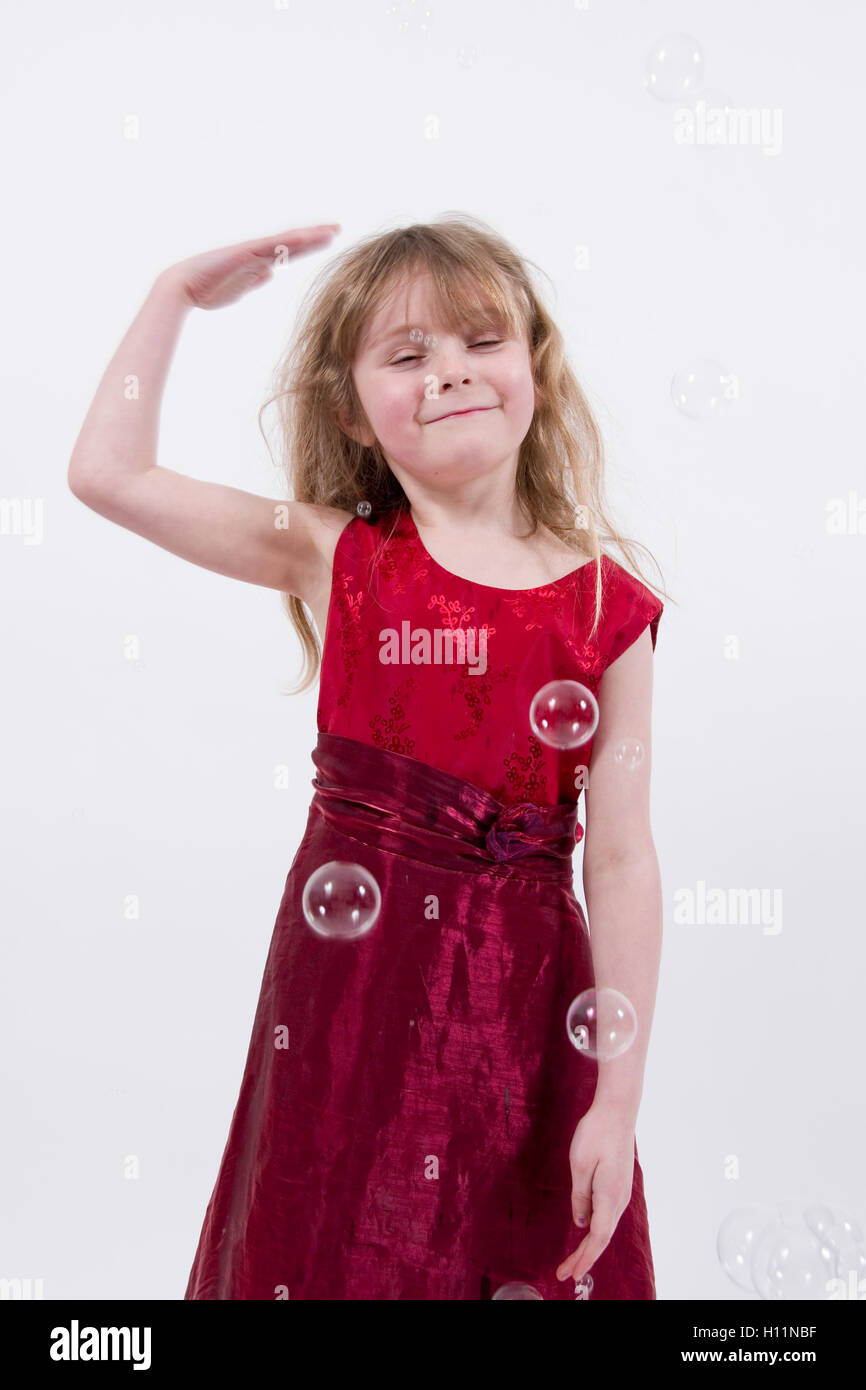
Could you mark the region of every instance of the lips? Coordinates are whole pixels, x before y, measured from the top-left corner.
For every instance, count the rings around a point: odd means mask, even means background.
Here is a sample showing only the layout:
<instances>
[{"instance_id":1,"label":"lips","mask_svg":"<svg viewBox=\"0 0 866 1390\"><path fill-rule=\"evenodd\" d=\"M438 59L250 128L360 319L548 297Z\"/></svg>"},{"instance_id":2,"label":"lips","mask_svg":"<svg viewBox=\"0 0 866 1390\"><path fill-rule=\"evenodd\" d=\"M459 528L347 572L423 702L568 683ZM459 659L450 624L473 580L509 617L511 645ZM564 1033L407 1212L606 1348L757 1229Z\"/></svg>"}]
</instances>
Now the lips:
<instances>
[{"instance_id":1,"label":"lips","mask_svg":"<svg viewBox=\"0 0 866 1390\"><path fill-rule=\"evenodd\" d=\"M475 407L460 411L451 412L441 417L437 417L431 422L435 423L443 419L451 418L458 415L464 415L472 413L479 413L496 407Z\"/></svg>"}]
</instances>

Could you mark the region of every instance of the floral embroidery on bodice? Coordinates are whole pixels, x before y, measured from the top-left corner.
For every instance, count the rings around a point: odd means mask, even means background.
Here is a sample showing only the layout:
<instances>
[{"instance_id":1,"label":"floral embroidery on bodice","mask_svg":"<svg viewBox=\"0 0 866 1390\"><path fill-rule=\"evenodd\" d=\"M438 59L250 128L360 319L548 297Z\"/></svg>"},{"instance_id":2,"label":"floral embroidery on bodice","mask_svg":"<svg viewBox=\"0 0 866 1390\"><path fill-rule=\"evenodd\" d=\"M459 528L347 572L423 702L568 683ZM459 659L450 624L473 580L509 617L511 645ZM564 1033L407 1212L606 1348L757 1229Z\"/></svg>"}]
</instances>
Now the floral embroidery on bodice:
<instances>
[{"instance_id":1,"label":"floral embroidery on bodice","mask_svg":"<svg viewBox=\"0 0 866 1390\"><path fill-rule=\"evenodd\" d=\"M592 740L574 750L557 750L537 739L528 720L532 698L548 681L577 680L597 696L605 668L650 624L653 646L663 605L651 591L608 556L601 557L602 611L596 634L590 639L595 603L596 564L590 562L551 584L528 590L502 589L456 577L441 567L426 551L406 505L387 511L372 524L358 516L345 526L336 546L316 727L413 757L481 787L505 804L576 802L575 769L590 762Z\"/></svg>"}]
</instances>

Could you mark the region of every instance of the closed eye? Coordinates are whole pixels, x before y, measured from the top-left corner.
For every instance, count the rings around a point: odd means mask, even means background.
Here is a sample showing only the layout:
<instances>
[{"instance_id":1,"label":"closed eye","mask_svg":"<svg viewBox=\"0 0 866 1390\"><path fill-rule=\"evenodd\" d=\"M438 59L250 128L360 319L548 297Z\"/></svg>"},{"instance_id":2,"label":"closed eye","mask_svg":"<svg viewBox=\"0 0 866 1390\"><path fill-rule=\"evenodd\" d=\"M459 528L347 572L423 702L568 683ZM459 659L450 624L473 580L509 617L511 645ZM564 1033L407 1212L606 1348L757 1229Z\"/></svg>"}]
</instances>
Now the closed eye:
<instances>
[{"instance_id":1,"label":"closed eye","mask_svg":"<svg viewBox=\"0 0 866 1390\"><path fill-rule=\"evenodd\" d=\"M503 340L484 340L474 344L469 345L473 347L479 347L497 345ZM418 355L407 355L395 360L391 365L398 365L403 362L411 360L418 360Z\"/></svg>"}]
</instances>

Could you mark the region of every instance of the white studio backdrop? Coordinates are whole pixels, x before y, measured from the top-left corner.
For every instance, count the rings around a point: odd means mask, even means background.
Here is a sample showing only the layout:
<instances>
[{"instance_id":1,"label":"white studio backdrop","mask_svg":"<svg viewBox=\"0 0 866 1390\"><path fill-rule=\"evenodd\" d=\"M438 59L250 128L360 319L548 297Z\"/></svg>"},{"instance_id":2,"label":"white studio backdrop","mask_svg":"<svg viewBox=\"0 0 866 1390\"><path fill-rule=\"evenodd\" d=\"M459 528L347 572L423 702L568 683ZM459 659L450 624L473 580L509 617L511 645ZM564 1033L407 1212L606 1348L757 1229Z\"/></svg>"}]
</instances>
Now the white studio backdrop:
<instances>
[{"instance_id":1,"label":"white studio backdrop","mask_svg":"<svg viewBox=\"0 0 866 1390\"><path fill-rule=\"evenodd\" d=\"M660 984L638 1130L659 1299L748 1300L721 1270L714 1242L724 1215L747 1202L822 1202L862 1219L863 725L863 442L863 182L858 175L864 17L857 3L686 3L430 0L426 28L416 6L334 0L328 5L57 3L7 5L2 22L4 225L2 636L3 661L2 1278L43 1279L44 1298L181 1299L240 1083L268 942L311 797L318 689L283 697L299 670L300 648L276 594L195 567L86 509L66 487L70 451L104 369L161 268L202 250L300 225L340 222L332 248L299 259L234 307L187 317L166 388L158 461L169 468L277 498L285 495L255 420L305 290L329 257L369 233L459 209L485 219L550 275L543 288L606 437L609 495L619 521L657 556L669 592L655 654L653 824L663 879L665 936ZM701 45L705 88L739 106L783 113L773 142L710 147L676 140L674 107L646 90L647 56L661 37L681 32ZM719 362L737 390L722 408L688 415L673 402L671 382L699 358ZM686 905L715 890L759 896L773 916L709 925ZM139 661L124 659L129 636L140 642Z\"/></svg>"}]
</instances>

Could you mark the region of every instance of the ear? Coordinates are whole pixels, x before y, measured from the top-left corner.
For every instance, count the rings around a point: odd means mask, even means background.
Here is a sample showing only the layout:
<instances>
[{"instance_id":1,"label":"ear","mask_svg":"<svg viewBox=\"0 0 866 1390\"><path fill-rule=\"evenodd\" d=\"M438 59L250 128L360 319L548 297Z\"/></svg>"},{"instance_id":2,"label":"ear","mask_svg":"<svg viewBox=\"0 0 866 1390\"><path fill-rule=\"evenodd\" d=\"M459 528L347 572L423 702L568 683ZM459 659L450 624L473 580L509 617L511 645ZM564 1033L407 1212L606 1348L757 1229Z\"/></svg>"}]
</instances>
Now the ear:
<instances>
[{"instance_id":1,"label":"ear","mask_svg":"<svg viewBox=\"0 0 866 1390\"><path fill-rule=\"evenodd\" d=\"M340 427L348 436L365 447L371 447L375 441L375 435L368 425L353 422L345 412L341 410L337 412L337 420Z\"/></svg>"}]
</instances>

